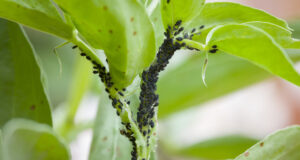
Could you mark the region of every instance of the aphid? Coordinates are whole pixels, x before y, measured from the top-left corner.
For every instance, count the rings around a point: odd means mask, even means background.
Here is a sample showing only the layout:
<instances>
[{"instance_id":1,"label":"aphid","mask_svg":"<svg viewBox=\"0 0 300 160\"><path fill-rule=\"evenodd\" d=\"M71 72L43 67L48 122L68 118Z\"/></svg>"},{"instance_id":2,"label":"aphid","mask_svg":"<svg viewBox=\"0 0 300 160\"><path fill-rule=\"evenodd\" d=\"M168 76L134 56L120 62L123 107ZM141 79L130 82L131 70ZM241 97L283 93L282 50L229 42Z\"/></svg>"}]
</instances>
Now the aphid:
<instances>
[{"instance_id":1,"label":"aphid","mask_svg":"<svg viewBox=\"0 0 300 160\"><path fill-rule=\"evenodd\" d=\"M100 72L96 71L93 71L94 74L98 74Z\"/></svg>"},{"instance_id":2,"label":"aphid","mask_svg":"<svg viewBox=\"0 0 300 160\"><path fill-rule=\"evenodd\" d=\"M192 33L194 33L196 30L194 27L191 32Z\"/></svg>"},{"instance_id":3,"label":"aphid","mask_svg":"<svg viewBox=\"0 0 300 160\"><path fill-rule=\"evenodd\" d=\"M180 27L178 31L179 33L183 31L184 29L184 27Z\"/></svg>"},{"instance_id":4,"label":"aphid","mask_svg":"<svg viewBox=\"0 0 300 160\"><path fill-rule=\"evenodd\" d=\"M124 96L124 94L123 93L119 91L118 94L122 96Z\"/></svg>"},{"instance_id":5,"label":"aphid","mask_svg":"<svg viewBox=\"0 0 300 160\"><path fill-rule=\"evenodd\" d=\"M186 39L189 37L187 33L185 33L183 38Z\"/></svg>"},{"instance_id":6,"label":"aphid","mask_svg":"<svg viewBox=\"0 0 300 160\"><path fill-rule=\"evenodd\" d=\"M213 49L208 52L212 53L215 53L219 50L217 49Z\"/></svg>"},{"instance_id":7,"label":"aphid","mask_svg":"<svg viewBox=\"0 0 300 160\"><path fill-rule=\"evenodd\" d=\"M213 45L212 48L217 48L217 45Z\"/></svg>"},{"instance_id":8,"label":"aphid","mask_svg":"<svg viewBox=\"0 0 300 160\"><path fill-rule=\"evenodd\" d=\"M121 89L125 92L126 90L126 88Z\"/></svg>"},{"instance_id":9,"label":"aphid","mask_svg":"<svg viewBox=\"0 0 300 160\"><path fill-rule=\"evenodd\" d=\"M86 57L87 60L91 60L91 57L87 56Z\"/></svg>"},{"instance_id":10,"label":"aphid","mask_svg":"<svg viewBox=\"0 0 300 160\"><path fill-rule=\"evenodd\" d=\"M120 115L120 114L117 110L116 113L119 117Z\"/></svg>"},{"instance_id":11,"label":"aphid","mask_svg":"<svg viewBox=\"0 0 300 160\"><path fill-rule=\"evenodd\" d=\"M82 56L86 56L86 54L84 53L79 54Z\"/></svg>"},{"instance_id":12,"label":"aphid","mask_svg":"<svg viewBox=\"0 0 300 160\"><path fill-rule=\"evenodd\" d=\"M176 26L180 26L182 22L182 20L178 20L175 24Z\"/></svg>"},{"instance_id":13,"label":"aphid","mask_svg":"<svg viewBox=\"0 0 300 160\"><path fill-rule=\"evenodd\" d=\"M74 49L75 49L79 46L75 45L71 48Z\"/></svg>"},{"instance_id":14,"label":"aphid","mask_svg":"<svg viewBox=\"0 0 300 160\"><path fill-rule=\"evenodd\" d=\"M127 134L126 133L125 130L120 130L120 134L123 135Z\"/></svg>"},{"instance_id":15,"label":"aphid","mask_svg":"<svg viewBox=\"0 0 300 160\"><path fill-rule=\"evenodd\" d=\"M143 131L143 135L146 136L147 134L147 132L145 131Z\"/></svg>"},{"instance_id":16,"label":"aphid","mask_svg":"<svg viewBox=\"0 0 300 160\"><path fill-rule=\"evenodd\" d=\"M107 88L105 88L105 90L108 94L109 93L109 89Z\"/></svg>"},{"instance_id":17,"label":"aphid","mask_svg":"<svg viewBox=\"0 0 300 160\"><path fill-rule=\"evenodd\" d=\"M201 29L202 29L206 26L204 25L202 25L198 28Z\"/></svg>"},{"instance_id":18,"label":"aphid","mask_svg":"<svg viewBox=\"0 0 300 160\"><path fill-rule=\"evenodd\" d=\"M176 40L178 41L182 41L184 39L181 37L177 37Z\"/></svg>"},{"instance_id":19,"label":"aphid","mask_svg":"<svg viewBox=\"0 0 300 160\"><path fill-rule=\"evenodd\" d=\"M130 101L127 101L127 104L130 105Z\"/></svg>"},{"instance_id":20,"label":"aphid","mask_svg":"<svg viewBox=\"0 0 300 160\"><path fill-rule=\"evenodd\" d=\"M151 119L150 124L151 128L154 128L154 123Z\"/></svg>"},{"instance_id":21,"label":"aphid","mask_svg":"<svg viewBox=\"0 0 300 160\"><path fill-rule=\"evenodd\" d=\"M167 3L170 3L170 0L167 0Z\"/></svg>"}]
</instances>

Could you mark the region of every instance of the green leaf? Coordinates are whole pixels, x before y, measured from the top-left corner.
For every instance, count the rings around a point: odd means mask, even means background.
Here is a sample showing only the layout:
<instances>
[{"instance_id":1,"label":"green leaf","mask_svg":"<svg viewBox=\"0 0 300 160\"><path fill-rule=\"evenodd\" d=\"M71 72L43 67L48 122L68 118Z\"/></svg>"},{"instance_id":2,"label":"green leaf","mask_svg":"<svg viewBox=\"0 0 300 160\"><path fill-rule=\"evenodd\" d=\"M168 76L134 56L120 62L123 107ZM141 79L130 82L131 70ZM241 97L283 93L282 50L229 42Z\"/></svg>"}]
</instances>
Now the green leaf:
<instances>
[{"instance_id":1,"label":"green leaf","mask_svg":"<svg viewBox=\"0 0 300 160\"><path fill-rule=\"evenodd\" d=\"M0 130L0 160L3 160L4 159L3 155L4 157L3 152L3 147L4 149L3 143L3 139L2 130Z\"/></svg>"},{"instance_id":2,"label":"green leaf","mask_svg":"<svg viewBox=\"0 0 300 160\"><path fill-rule=\"evenodd\" d=\"M160 2L153 11L150 17L151 20L153 24L155 32L156 44L157 49L155 50L158 50L159 46L163 43L164 37L164 28L161 15Z\"/></svg>"},{"instance_id":3,"label":"green leaf","mask_svg":"<svg viewBox=\"0 0 300 160\"><path fill-rule=\"evenodd\" d=\"M15 23L0 19L0 57L1 55L0 64L0 103L1 101L0 110L0 128L9 120L13 118L20 117L34 120L41 123L52 125L50 106L41 79L42 75L39 66L37 57L34 52L32 47L29 42L22 29Z\"/></svg>"},{"instance_id":4,"label":"green leaf","mask_svg":"<svg viewBox=\"0 0 300 160\"><path fill-rule=\"evenodd\" d=\"M216 2L212 3L206 3L198 17L197 17L192 21L191 26L197 27L198 26L205 25L205 29L203 30L201 35L199 36L195 35L193 39L201 40L201 42L205 42L206 37L209 31L214 27L218 25L222 25L232 23L242 23L254 21L259 21L272 23L282 27L286 29L290 29L285 21L281 19L275 17L271 15L264 11L236 3L228 2Z\"/></svg>"},{"instance_id":5,"label":"green leaf","mask_svg":"<svg viewBox=\"0 0 300 160\"><path fill-rule=\"evenodd\" d=\"M266 22L248 22L244 24L253 26L263 30L269 34L275 41L283 47L286 48L300 48L300 45L299 40L293 39L292 36L292 32L287 29L284 28L274 24Z\"/></svg>"},{"instance_id":6,"label":"green leaf","mask_svg":"<svg viewBox=\"0 0 300 160\"><path fill-rule=\"evenodd\" d=\"M161 0L161 7L162 17L165 29L166 28L168 28L168 26L173 27L176 23L177 21L181 20L183 25L187 24L200 14L205 2L205 0Z\"/></svg>"},{"instance_id":7,"label":"green leaf","mask_svg":"<svg viewBox=\"0 0 300 160\"><path fill-rule=\"evenodd\" d=\"M3 131L4 141L4 152L5 160L66 160L70 159L69 152L67 148L60 138L55 134L49 126L44 124L40 124L30 120L22 119L13 119L7 123L4 127Z\"/></svg>"},{"instance_id":8,"label":"green leaf","mask_svg":"<svg viewBox=\"0 0 300 160\"><path fill-rule=\"evenodd\" d=\"M198 55L194 55L182 64L171 70L170 70L160 77L158 84L158 93L160 96L159 118L164 118L171 114L208 101L252 84L264 79L270 76L265 71L248 62L237 57L225 54L209 55L209 60L206 72L206 79L207 87L205 87L202 81L201 70L202 70L203 58ZM186 82L188 83L181 83Z\"/></svg>"},{"instance_id":9,"label":"green leaf","mask_svg":"<svg viewBox=\"0 0 300 160\"><path fill-rule=\"evenodd\" d=\"M36 29L53 34L68 40L72 38L72 29L69 25L65 24L55 7L50 0L0 0L0 17L13 21L17 22Z\"/></svg>"},{"instance_id":10,"label":"green leaf","mask_svg":"<svg viewBox=\"0 0 300 160\"><path fill-rule=\"evenodd\" d=\"M236 158L234 159L237 160L299 160L300 158L300 127L298 126L295 126L284 129L283 129L272 134L256 144L247 151Z\"/></svg>"},{"instance_id":11,"label":"green leaf","mask_svg":"<svg viewBox=\"0 0 300 160\"><path fill-rule=\"evenodd\" d=\"M231 135L233 136L228 136L220 137L203 141L188 147L180 149L177 154L183 156L190 157L207 159L212 160L216 160L234 158L256 143L257 143L257 140L248 137L236 135Z\"/></svg>"},{"instance_id":12,"label":"green leaf","mask_svg":"<svg viewBox=\"0 0 300 160\"><path fill-rule=\"evenodd\" d=\"M119 88L128 86L137 75L142 72L142 70L149 66L155 56L155 37L153 28L144 7L136 0L88 0L83 3L81 0L55 0L72 18L76 27L88 42L95 48L104 50L108 59L110 72L115 83Z\"/></svg>"},{"instance_id":13,"label":"green leaf","mask_svg":"<svg viewBox=\"0 0 300 160\"><path fill-rule=\"evenodd\" d=\"M255 27L248 25L229 24L229 25L220 26L213 29L209 34L207 40L207 48L210 49L213 45L217 45L219 50L248 60L272 73L297 85L300 85L300 76L294 68L291 62L285 52L268 34L261 30Z\"/></svg>"},{"instance_id":14,"label":"green leaf","mask_svg":"<svg viewBox=\"0 0 300 160\"><path fill-rule=\"evenodd\" d=\"M120 136L119 129L119 121L114 109L110 104L110 100L106 97L109 96L105 93L103 93L101 97L95 122L93 132L93 138L90 153L89 160L98 160L100 159L115 160L117 155L117 147L118 137Z\"/></svg>"}]
</instances>

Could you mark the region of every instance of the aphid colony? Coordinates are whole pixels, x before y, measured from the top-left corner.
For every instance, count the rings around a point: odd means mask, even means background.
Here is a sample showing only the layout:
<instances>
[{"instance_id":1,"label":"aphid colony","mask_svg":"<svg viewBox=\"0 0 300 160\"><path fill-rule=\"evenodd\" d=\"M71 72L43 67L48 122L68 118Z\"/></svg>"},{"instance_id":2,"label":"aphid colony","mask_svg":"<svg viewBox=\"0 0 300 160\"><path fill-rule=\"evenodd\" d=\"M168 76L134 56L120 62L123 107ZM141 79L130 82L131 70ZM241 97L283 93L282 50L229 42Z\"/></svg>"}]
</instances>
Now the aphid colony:
<instances>
[{"instance_id":1,"label":"aphid colony","mask_svg":"<svg viewBox=\"0 0 300 160\"><path fill-rule=\"evenodd\" d=\"M185 28L181 26L182 21L180 20L172 27L169 26L164 34L165 35L165 39L158 52L156 56L156 60L147 70L143 71L142 76L140 98L139 96L140 103L137 114L137 122L136 122L140 131L145 138L147 138L147 146L149 146L149 140L153 130L155 126L155 117L156 108L159 104L159 97L156 93L158 77L160 72L163 71L176 51L184 47L191 50L199 50L188 46L182 41L185 39L192 39L194 35L198 35L202 33L193 28L189 33L183 33ZM107 72L106 68L92 59L92 58L85 53L81 52L81 56L85 57L85 58L93 63L94 74L98 74L101 80L106 86L105 91L109 94L109 98L112 102L112 105L116 110L117 115L120 116L122 112L124 103L130 105L130 101L122 102L113 92L121 96L125 96L123 92L127 90L125 88L121 90L117 88L113 88L114 83L112 82L112 78L109 72ZM133 149L131 153L132 157L132 160L137 160L138 158L136 139L133 132L131 128L131 124L122 122L124 129L120 129L120 133L128 138L133 145ZM218 50L215 44L209 52L212 53L216 53ZM204 25L199 27L200 30L204 28ZM77 47L76 45L71 48L76 49Z\"/></svg>"},{"instance_id":2,"label":"aphid colony","mask_svg":"<svg viewBox=\"0 0 300 160\"><path fill-rule=\"evenodd\" d=\"M137 120L138 126L140 130L147 139L147 145L149 145L149 140L151 133L151 129L155 127L154 119L156 107L159 105L159 96L155 92L157 88L156 84L158 80L158 76L161 71L163 71L176 51L183 47L185 47L185 43L180 43L174 40L174 36L180 34L184 28L180 26L182 21L178 21L173 29L169 26L164 34L165 34L165 39L158 52L156 57L156 61L146 70L142 74L141 92L139 97L140 103L137 114Z\"/></svg>"}]
</instances>

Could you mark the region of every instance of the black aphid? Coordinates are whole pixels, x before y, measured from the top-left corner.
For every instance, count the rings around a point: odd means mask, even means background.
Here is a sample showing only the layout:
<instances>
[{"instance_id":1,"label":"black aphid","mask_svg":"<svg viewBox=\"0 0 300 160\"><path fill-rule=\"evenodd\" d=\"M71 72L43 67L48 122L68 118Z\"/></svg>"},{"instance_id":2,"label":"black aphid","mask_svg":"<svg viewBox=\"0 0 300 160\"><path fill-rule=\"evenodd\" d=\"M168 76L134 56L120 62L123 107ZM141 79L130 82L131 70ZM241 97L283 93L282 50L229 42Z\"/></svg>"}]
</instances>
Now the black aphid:
<instances>
[{"instance_id":1,"label":"black aphid","mask_svg":"<svg viewBox=\"0 0 300 160\"><path fill-rule=\"evenodd\" d=\"M118 94L122 96L124 96L124 94L123 93L119 91Z\"/></svg>"},{"instance_id":2,"label":"black aphid","mask_svg":"<svg viewBox=\"0 0 300 160\"><path fill-rule=\"evenodd\" d=\"M79 46L75 45L71 48L74 49L75 49Z\"/></svg>"},{"instance_id":3,"label":"black aphid","mask_svg":"<svg viewBox=\"0 0 300 160\"><path fill-rule=\"evenodd\" d=\"M86 54L84 53L79 54L82 56L86 56Z\"/></svg>"},{"instance_id":4,"label":"black aphid","mask_svg":"<svg viewBox=\"0 0 300 160\"><path fill-rule=\"evenodd\" d=\"M178 41L182 41L184 39L181 37L177 37L176 40Z\"/></svg>"},{"instance_id":5,"label":"black aphid","mask_svg":"<svg viewBox=\"0 0 300 160\"><path fill-rule=\"evenodd\" d=\"M198 28L201 29L202 29L206 26L202 25Z\"/></svg>"},{"instance_id":6,"label":"black aphid","mask_svg":"<svg viewBox=\"0 0 300 160\"><path fill-rule=\"evenodd\" d=\"M217 48L217 45L213 45L212 48L215 48L213 49Z\"/></svg>"}]
</instances>

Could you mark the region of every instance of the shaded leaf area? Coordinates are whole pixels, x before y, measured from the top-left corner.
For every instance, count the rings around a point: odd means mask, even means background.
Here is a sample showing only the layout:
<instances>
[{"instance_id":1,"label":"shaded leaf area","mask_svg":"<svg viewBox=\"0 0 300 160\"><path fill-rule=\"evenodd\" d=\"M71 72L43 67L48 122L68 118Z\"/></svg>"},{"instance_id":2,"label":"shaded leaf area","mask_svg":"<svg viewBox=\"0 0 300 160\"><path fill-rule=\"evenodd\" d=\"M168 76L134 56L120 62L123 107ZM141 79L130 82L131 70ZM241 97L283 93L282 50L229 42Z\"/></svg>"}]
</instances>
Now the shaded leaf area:
<instances>
[{"instance_id":1,"label":"shaded leaf area","mask_svg":"<svg viewBox=\"0 0 300 160\"><path fill-rule=\"evenodd\" d=\"M222 25L232 23L242 23L254 21L258 21L271 23L282 27L289 30L288 24L283 20L275 17L271 15L264 11L236 3L228 2L216 2L212 3L206 3L198 17L196 17L190 26L197 27L195 26L205 25L205 29L201 31L203 33L199 36L196 35L193 39L200 41L204 43L207 35L210 30L214 27L218 25Z\"/></svg>"},{"instance_id":2,"label":"shaded leaf area","mask_svg":"<svg viewBox=\"0 0 300 160\"><path fill-rule=\"evenodd\" d=\"M20 26L12 22L1 19L0 22L0 57L1 55L0 64L0 99L1 103L0 108L0 128L9 120L13 118L20 117L34 120L41 123L52 125L51 113L48 99L43 87L41 69L40 71L38 60L28 40Z\"/></svg>"},{"instance_id":3,"label":"shaded leaf area","mask_svg":"<svg viewBox=\"0 0 300 160\"><path fill-rule=\"evenodd\" d=\"M270 135L263 140L259 142L252 147L236 158L234 160L267 160L299 160L300 158L300 127L298 126L294 126L287 128L276 132Z\"/></svg>"},{"instance_id":4,"label":"shaded leaf area","mask_svg":"<svg viewBox=\"0 0 300 160\"><path fill-rule=\"evenodd\" d=\"M4 142L3 140L4 148L4 154L5 160L66 160L70 159L69 151L65 145L62 141L57 135L53 133L52 129L47 125L34 122L34 121L23 119L13 119L7 123L4 127L3 132Z\"/></svg>"},{"instance_id":5,"label":"shaded leaf area","mask_svg":"<svg viewBox=\"0 0 300 160\"><path fill-rule=\"evenodd\" d=\"M182 21L183 26L184 25L190 23L191 19L192 20L200 14L205 2L205 0L184 0L186 1L178 0L161 0L161 10L163 22L165 29L169 27L169 26L172 27L176 24L177 21Z\"/></svg>"},{"instance_id":6,"label":"shaded leaf area","mask_svg":"<svg viewBox=\"0 0 300 160\"><path fill-rule=\"evenodd\" d=\"M64 22L55 7L50 0L0 0L0 17L13 21L17 22L36 29L45 32L53 34L65 39L69 41L72 37L72 28Z\"/></svg>"},{"instance_id":7,"label":"shaded leaf area","mask_svg":"<svg viewBox=\"0 0 300 160\"><path fill-rule=\"evenodd\" d=\"M247 149L259 141L252 138L247 137L238 135L231 135L233 136L228 136L220 137L213 139L206 140L195 144L191 146L177 150L176 153L177 155L189 157L198 158L209 160L217 160L233 158L242 153Z\"/></svg>"},{"instance_id":8,"label":"shaded leaf area","mask_svg":"<svg viewBox=\"0 0 300 160\"><path fill-rule=\"evenodd\" d=\"M207 87L205 87L202 81L201 71L202 69L203 59L198 55L194 55L185 62L177 67L169 71L161 77L158 83L158 92L160 96L159 118L163 118L170 114L174 113L205 102L207 101L226 94L239 89L255 83L269 77L268 73L246 61L230 55L222 54L216 54L209 56L209 62L207 67L206 76Z\"/></svg>"},{"instance_id":9,"label":"shaded leaf area","mask_svg":"<svg viewBox=\"0 0 300 160\"><path fill-rule=\"evenodd\" d=\"M131 153L132 147L128 139L124 136L120 135L120 121L118 116L116 115L115 110L111 105L106 93L103 93L101 97L98 109L97 117L94 123L94 134L90 151L89 160L97 160L101 159L114 160L126 160L131 159Z\"/></svg>"},{"instance_id":10,"label":"shaded leaf area","mask_svg":"<svg viewBox=\"0 0 300 160\"><path fill-rule=\"evenodd\" d=\"M220 26L213 29L209 34L207 40L207 47L212 48L216 45L219 50L245 59L282 78L288 81L297 85L300 85L300 77L299 73L295 70L291 61L283 49L265 32L249 25L235 24L230 24L228 25Z\"/></svg>"},{"instance_id":11,"label":"shaded leaf area","mask_svg":"<svg viewBox=\"0 0 300 160\"><path fill-rule=\"evenodd\" d=\"M109 63L109 67L112 78L118 88L122 88L128 86L138 74L142 72L142 70L149 66L155 56L155 34L152 25L144 7L136 0L125 0L121 1L117 0L97 0L99 1L87 0L83 4L81 0L55 0L71 18L82 36L95 48L104 50Z\"/></svg>"}]
</instances>

